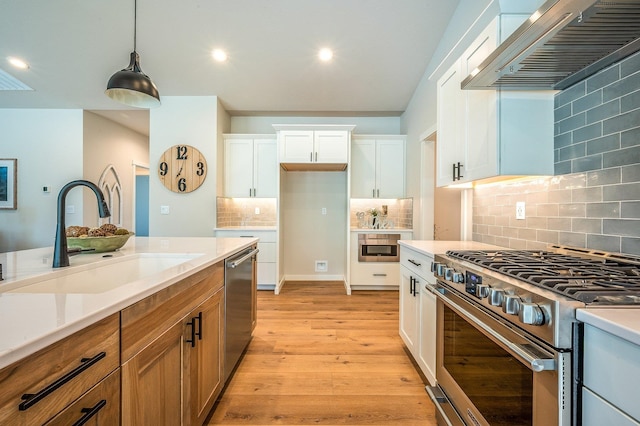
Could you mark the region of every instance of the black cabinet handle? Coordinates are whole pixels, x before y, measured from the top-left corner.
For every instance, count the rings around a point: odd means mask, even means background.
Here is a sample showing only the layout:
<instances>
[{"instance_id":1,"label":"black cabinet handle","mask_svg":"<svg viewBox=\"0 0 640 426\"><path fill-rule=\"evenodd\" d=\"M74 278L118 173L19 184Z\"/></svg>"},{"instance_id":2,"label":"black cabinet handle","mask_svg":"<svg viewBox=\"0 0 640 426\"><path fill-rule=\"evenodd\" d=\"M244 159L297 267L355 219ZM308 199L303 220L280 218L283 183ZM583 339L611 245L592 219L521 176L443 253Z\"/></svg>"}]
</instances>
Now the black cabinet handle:
<instances>
[{"instance_id":1,"label":"black cabinet handle","mask_svg":"<svg viewBox=\"0 0 640 426\"><path fill-rule=\"evenodd\" d=\"M191 338L186 340L187 343L191 343L191 347L195 347L196 343L196 335L198 338L198 340L202 340L202 312L199 312L198 316L192 317L191 321L187 323L191 328ZM196 321L198 327L196 332Z\"/></svg>"},{"instance_id":2,"label":"black cabinet handle","mask_svg":"<svg viewBox=\"0 0 640 426\"><path fill-rule=\"evenodd\" d=\"M195 334L197 337L198 335L198 340L202 340L202 312L200 311L197 317L194 317L194 321L197 320L198 324L198 330Z\"/></svg>"},{"instance_id":3,"label":"black cabinet handle","mask_svg":"<svg viewBox=\"0 0 640 426\"><path fill-rule=\"evenodd\" d=\"M97 403L94 407L88 408L81 408L81 412L85 414L71 426L81 426L83 425L99 412L102 408L106 406L107 401L103 399Z\"/></svg>"},{"instance_id":4,"label":"black cabinet handle","mask_svg":"<svg viewBox=\"0 0 640 426\"><path fill-rule=\"evenodd\" d=\"M453 181L460 180L465 176L463 176L461 174L461 169L463 166L464 165L459 162L456 164L457 163L453 163Z\"/></svg>"},{"instance_id":5,"label":"black cabinet handle","mask_svg":"<svg viewBox=\"0 0 640 426\"><path fill-rule=\"evenodd\" d=\"M414 288L414 279L411 275L410 277L410 294L413 294Z\"/></svg>"},{"instance_id":6,"label":"black cabinet handle","mask_svg":"<svg viewBox=\"0 0 640 426\"><path fill-rule=\"evenodd\" d=\"M408 263L409 262L416 266L420 267L421 265L421 263L419 263L412 259L408 259Z\"/></svg>"},{"instance_id":7,"label":"black cabinet handle","mask_svg":"<svg viewBox=\"0 0 640 426\"><path fill-rule=\"evenodd\" d=\"M91 358L81 358L81 365L63 376L40 391L34 394L23 394L21 398L23 402L19 404L19 410L24 411L31 407L62 386L70 381L106 356L106 352L102 352Z\"/></svg>"}]
</instances>

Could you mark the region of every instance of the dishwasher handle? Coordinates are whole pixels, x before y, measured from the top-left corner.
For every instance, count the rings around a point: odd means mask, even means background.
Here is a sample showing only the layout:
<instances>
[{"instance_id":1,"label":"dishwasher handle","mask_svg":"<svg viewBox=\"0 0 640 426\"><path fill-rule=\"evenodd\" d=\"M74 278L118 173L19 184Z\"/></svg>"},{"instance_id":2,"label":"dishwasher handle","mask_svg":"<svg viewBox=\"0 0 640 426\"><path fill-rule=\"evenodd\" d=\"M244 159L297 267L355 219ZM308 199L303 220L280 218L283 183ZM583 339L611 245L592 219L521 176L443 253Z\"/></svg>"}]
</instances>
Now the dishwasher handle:
<instances>
[{"instance_id":1,"label":"dishwasher handle","mask_svg":"<svg viewBox=\"0 0 640 426\"><path fill-rule=\"evenodd\" d=\"M228 261L227 266L228 267L232 269L234 269L242 263L248 259L251 258L259 252L259 249L256 248L247 254L243 256L238 259L235 259L231 261Z\"/></svg>"}]
</instances>

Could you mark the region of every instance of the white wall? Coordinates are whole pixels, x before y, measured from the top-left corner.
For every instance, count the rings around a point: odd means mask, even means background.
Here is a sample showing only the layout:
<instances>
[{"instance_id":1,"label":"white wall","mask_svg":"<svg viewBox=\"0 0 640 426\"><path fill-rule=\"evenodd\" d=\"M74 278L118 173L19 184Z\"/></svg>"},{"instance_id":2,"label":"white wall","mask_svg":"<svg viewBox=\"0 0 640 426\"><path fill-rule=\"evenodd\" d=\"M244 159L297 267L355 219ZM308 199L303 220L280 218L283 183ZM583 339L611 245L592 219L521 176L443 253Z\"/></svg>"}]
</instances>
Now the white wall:
<instances>
[{"instance_id":1,"label":"white wall","mask_svg":"<svg viewBox=\"0 0 640 426\"><path fill-rule=\"evenodd\" d=\"M127 229L133 230L133 196L134 192L133 161L137 164L149 164L149 138L92 112L84 111L84 178L97 184L105 168L109 165L113 165L122 186L123 215L122 226ZM97 204L90 199L86 199L84 211L84 226L98 226Z\"/></svg>"},{"instance_id":2,"label":"white wall","mask_svg":"<svg viewBox=\"0 0 640 426\"><path fill-rule=\"evenodd\" d=\"M346 274L346 245L348 236L345 232L347 228L347 172L287 172L281 174L280 213L280 225L283 237L282 244L284 251L283 273L289 280L304 279L342 279ZM328 262L328 271L324 273L315 273L315 260L324 260ZM327 214L322 216L322 208L326 208Z\"/></svg>"},{"instance_id":3,"label":"white wall","mask_svg":"<svg viewBox=\"0 0 640 426\"><path fill-rule=\"evenodd\" d=\"M214 96L164 96L160 107L150 111L150 160L150 192L149 201L150 205L149 230L150 236L212 236L215 226L216 200L217 137L218 99ZM197 148L206 158L208 168L206 180L197 190L189 193L173 193L162 185L157 173L158 160L165 150L176 144L186 144ZM160 205L170 206L170 215L160 215Z\"/></svg>"},{"instance_id":4,"label":"white wall","mask_svg":"<svg viewBox=\"0 0 640 426\"><path fill-rule=\"evenodd\" d=\"M236 116L231 118L231 133L244 133L275 134L273 124L335 124L348 125L352 124L357 125L352 133L359 134L401 134L400 129L400 117L314 117L298 116L294 117L276 116Z\"/></svg>"},{"instance_id":5,"label":"white wall","mask_svg":"<svg viewBox=\"0 0 640 426\"><path fill-rule=\"evenodd\" d=\"M0 252L12 251L39 247L52 246L55 238L57 195L62 186L70 181L83 178L83 110L21 109L0 109L0 127L2 131L0 142L0 158L18 158L18 210L0 210ZM67 199L67 206L73 205L77 213L66 215L66 224L78 224L82 222L83 192L92 194L91 190L75 188L69 193ZM46 185L50 186L50 193L43 193L41 188Z\"/></svg>"}]
</instances>

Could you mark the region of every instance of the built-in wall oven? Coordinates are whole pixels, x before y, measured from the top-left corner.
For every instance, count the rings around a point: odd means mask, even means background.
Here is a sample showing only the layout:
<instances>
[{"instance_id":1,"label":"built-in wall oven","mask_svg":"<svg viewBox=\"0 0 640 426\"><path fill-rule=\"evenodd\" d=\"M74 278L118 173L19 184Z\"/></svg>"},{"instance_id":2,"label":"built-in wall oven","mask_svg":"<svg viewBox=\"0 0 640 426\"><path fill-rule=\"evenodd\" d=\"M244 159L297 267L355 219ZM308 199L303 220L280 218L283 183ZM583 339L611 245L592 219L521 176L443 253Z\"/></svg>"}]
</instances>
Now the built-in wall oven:
<instances>
[{"instance_id":1,"label":"built-in wall oven","mask_svg":"<svg viewBox=\"0 0 640 426\"><path fill-rule=\"evenodd\" d=\"M367 234L363 233L358 235L358 262L399 262L399 246L398 242L401 238L401 234L387 234L377 233Z\"/></svg>"}]
</instances>

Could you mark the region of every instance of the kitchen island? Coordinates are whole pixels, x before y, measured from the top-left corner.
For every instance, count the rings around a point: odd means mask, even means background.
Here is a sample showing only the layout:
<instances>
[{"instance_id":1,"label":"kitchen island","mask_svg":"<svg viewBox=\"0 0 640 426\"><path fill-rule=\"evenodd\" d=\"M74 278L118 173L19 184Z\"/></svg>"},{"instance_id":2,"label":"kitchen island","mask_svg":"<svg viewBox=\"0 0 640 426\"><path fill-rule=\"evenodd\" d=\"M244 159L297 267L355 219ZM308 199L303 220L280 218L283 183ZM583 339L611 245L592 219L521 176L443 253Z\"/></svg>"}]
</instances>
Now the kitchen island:
<instances>
[{"instance_id":1,"label":"kitchen island","mask_svg":"<svg viewBox=\"0 0 640 426\"><path fill-rule=\"evenodd\" d=\"M41 424L50 420L55 424L69 424L95 416L98 422L120 418L122 424L202 424L224 384L223 377L225 322L225 260L240 252L243 258L258 241L253 238L134 238L118 252L86 254L71 259L71 267L51 269L52 248L1 254L5 275L0 288L0 424Z\"/></svg>"},{"instance_id":2,"label":"kitchen island","mask_svg":"<svg viewBox=\"0 0 640 426\"><path fill-rule=\"evenodd\" d=\"M256 238L185 238L133 237L119 251L108 253L84 254L71 257L71 267L52 269L51 262L53 251L51 247L0 254L0 261L3 265L4 280L0 282L0 368L25 357L36 351L77 331L222 260L257 242ZM134 281L105 291L96 291L92 282L86 282L86 291L63 292L57 291L54 284L49 288L33 288L44 278L57 279L111 264L117 272L117 263L135 256L153 258L157 254L158 271L150 270ZM162 257L169 260L163 264Z\"/></svg>"}]
</instances>

